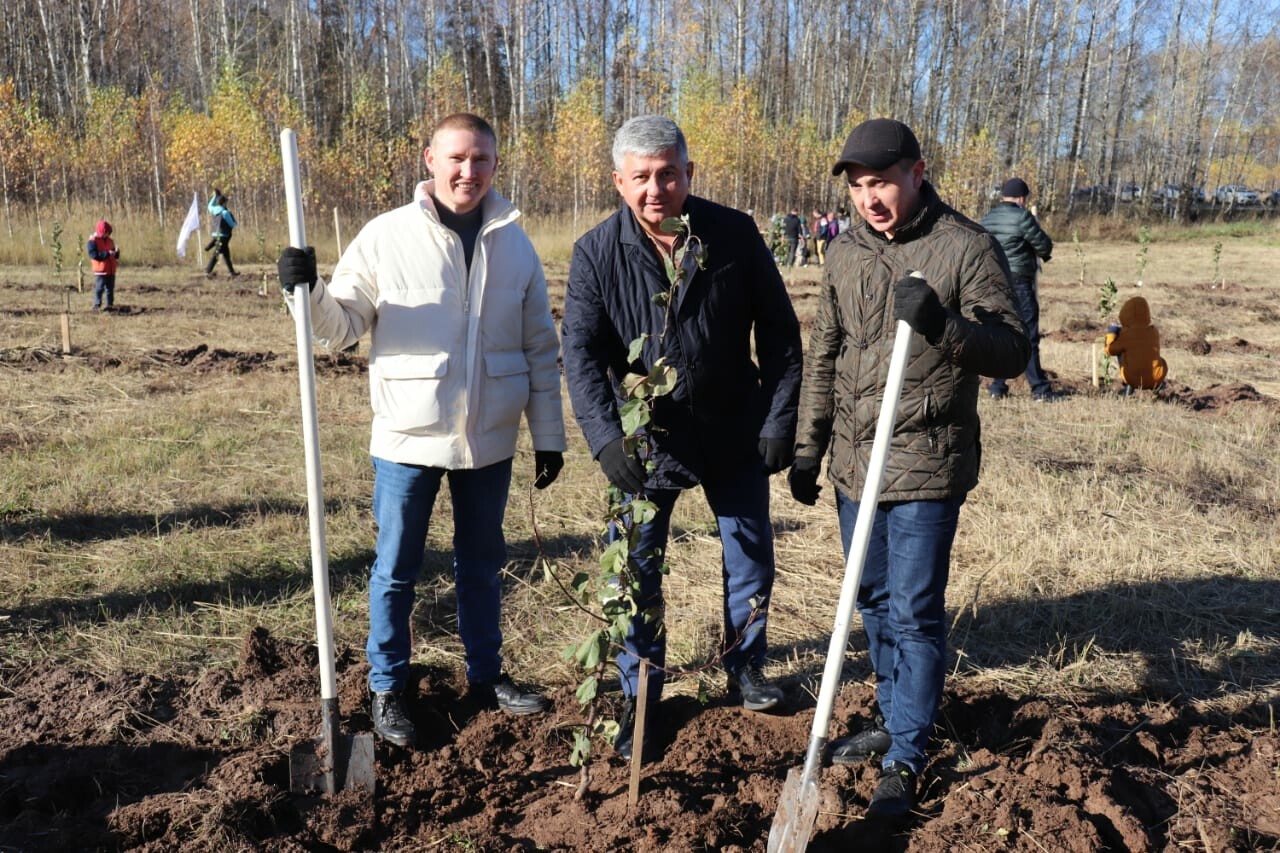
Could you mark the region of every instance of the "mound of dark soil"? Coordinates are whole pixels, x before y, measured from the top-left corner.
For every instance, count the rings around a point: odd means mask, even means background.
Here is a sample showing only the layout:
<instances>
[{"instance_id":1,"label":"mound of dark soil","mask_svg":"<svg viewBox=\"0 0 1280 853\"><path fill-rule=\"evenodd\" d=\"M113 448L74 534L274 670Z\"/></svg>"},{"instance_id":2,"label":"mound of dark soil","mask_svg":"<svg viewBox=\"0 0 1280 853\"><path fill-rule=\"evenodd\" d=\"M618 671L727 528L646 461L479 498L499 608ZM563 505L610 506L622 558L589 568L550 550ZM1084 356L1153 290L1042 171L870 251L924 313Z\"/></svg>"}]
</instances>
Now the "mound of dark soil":
<instances>
[{"instance_id":1,"label":"mound of dark soil","mask_svg":"<svg viewBox=\"0 0 1280 853\"><path fill-rule=\"evenodd\" d=\"M1265 404L1274 409L1280 407L1275 399L1265 396L1246 383L1212 384L1206 388L1197 390L1177 382L1167 381L1156 393L1159 399L1179 404L1196 411L1211 412L1221 412L1231 405L1245 402Z\"/></svg>"},{"instance_id":2,"label":"mound of dark soil","mask_svg":"<svg viewBox=\"0 0 1280 853\"><path fill-rule=\"evenodd\" d=\"M0 838L6 850L204 850L326 851L424 849L613 851L763 850L786 772L802 760L812 719L812 701L799 701L778 715L754 715L737 707L676 697L662 701L652 731L663 757L646 767L637 808L628 806L628 769L612 759L597 760L587 796L576 801L579 773L568 765L569 733L579 719L571 690L557 691L554 711L540 717L512 718L472 704L452 674L417 668L409 700L421 740L415 752L377 745L378 784L373 796L347 792L328 798L289 791L288 757L292 746L317 735L319 722L314 649L278 640L260 630L249 636L237 672L211 670L174 680L127 674L106 678L67 669L5 673L0 713ZM1191 708L1107 700L1068 703L975 690L958 680L947 695L916 815L903 827L883 827L860 818L877 779L875 767L829 768L823 772L821 812L811 849L908 851L1005 850L1093 851L1272 850L1280 843L1280 737L1268 726L1266 706L1228 720L1203 717ZM363 702L365 669L348 650L339 662L341 699L350 731L369 730ZM869 714L870 687L850 683L838 699L836 720L856 720Z\"/></svg>"},{"instance_id":3,"label":"mound of dark soil","mask_svg":"<svg viewBox=\"0 0 1280 853\"><path fill-rule=\"evenodd\" d=\"M204 343L180 349L157 349L131 354L103 354L91 351L77 351L71 358L82 361L95 371L121 370L139 372L166 369L201 374L221 372L243 374L258 370L290 371L296 369L297 357L294 353L279 354L272 352L243 352L210 347ZM0 364L31 370L46 368L61 370L67 362L59 351L46 348L26 348L0 349ZM360 373L367 370L367 359L346 351L336 353L316 352L315 367L318 374Z\"/></svg>"}]
</instances>

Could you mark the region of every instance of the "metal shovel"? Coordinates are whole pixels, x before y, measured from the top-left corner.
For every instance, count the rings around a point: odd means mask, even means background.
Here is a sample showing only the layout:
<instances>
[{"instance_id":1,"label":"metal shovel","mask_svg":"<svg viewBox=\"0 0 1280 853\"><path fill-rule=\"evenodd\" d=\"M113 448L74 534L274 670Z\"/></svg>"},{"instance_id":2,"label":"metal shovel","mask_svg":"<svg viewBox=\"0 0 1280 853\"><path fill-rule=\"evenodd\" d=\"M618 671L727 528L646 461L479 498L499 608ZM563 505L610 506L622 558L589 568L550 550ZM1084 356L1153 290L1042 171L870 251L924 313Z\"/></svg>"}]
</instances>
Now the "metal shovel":
<instances>
[{"instance_id":1,"label":"metal shovel","mask_svg":"<svg viewBox=\"0 0 1280 853\"><path fill-rule=\"evenodd\" d=\"M298 744L290 754L291 790L298 792L319 790L329 795L341 790L362 790L372 795L376 780L372 734L341 735L336 683L336 672L319 447L309 293L303 289L293 301L297 341L307 487L312 573L321 682L321 734L312 742ZM291 245L300 248L306 247L295 132L287 128L280 133Z\"/></svg>"},{"instance_id":2,"label":"metal shovel","mask_svg":"<svg viewBox=\"0 0 1280 853\"><path fill-rule=\"evenodd\" d=\"M822 755L827 742L831 715L842 672L845 648L869 543L898 406L912 333L908 323L898 321L884 393L874 437L868 469L849 549L846 567L804 765L788 772L767 842L768 853L803 853L806 849L816 820L820 797L818 786ZM917 271L912 276L923 278Z\"/></svg>"}]
</instances>

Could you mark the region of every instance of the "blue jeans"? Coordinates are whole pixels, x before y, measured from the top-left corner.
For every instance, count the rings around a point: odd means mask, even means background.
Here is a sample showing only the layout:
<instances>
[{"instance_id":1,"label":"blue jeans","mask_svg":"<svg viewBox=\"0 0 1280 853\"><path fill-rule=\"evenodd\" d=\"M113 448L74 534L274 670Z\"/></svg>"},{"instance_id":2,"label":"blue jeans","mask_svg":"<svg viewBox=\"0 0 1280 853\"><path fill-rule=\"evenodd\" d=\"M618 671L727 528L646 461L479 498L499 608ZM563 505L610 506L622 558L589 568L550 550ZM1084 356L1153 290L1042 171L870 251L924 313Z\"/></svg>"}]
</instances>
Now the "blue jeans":
<instances>
[{"instance_id":1,"label":"blue jeans","mask_svg":"<svg viewBox=\"0 0 1280 853\"><path fill-rule=\"evenodd\" d=\"M717 520L722 549L723 636L722 663L731 672L747 664L763 665L767 647L767 611L775 574L772 527L769 516L769 491L767 474L758 466L746 466L724 479L704 480L701 487ZM663 607L661 566L664 562L672 510L682 490L665 489L648 491L645 496L659 507L654 519L641 527L634 560L641 587L639 608ZM634 698L638 688L639 658L647 658L658 670L651 670L648 686L649 699L659 699L665 679L665 630L658 632L655 625L639 617L633 619L626 641L626 649L617 655L623 694Z\"/></svg>"},{"instance_id":2,"label":"blue jeans","mask_svg":"<svg viewBox=\"0 0 1280 853\"><path fill-rule=\"evenodd\" d=\"M946 657L945 589L948 579L950 553L964 496L946 500L881 503L877 509L857 600L867 638L872 666L877 679L877 702L893 742L883 762L900 761L918 773L923 769L926 749L943 691ZM838 492L837 499L842 542L847 557L860 503Z\"/></svg>"},{"instance_id":3,"label":"blue jeans","mask_svg":"<svg viewBox=\"0 0 1280 853\"><path fill-rule=\"evenodd\" d=\"M1017 307L1031 345L1031 355L1024 371L1033 396L1041 396L1051 391L1051 384L1041 367L1040 352L1039 306L1035 279L1018 278L1014 277L1014 293ZM988 387L989 393L995 396L1001 396L1008 392L1007 380L996 378Z\"/></svg>"},{"instance_id":4,"label":"blue jeans","mask_svg":"<svg viewBox=\"0 0 1280 853\"><path fill-rule=\"evenodd\" d=\"M115 274L96 274L93 295L93 308L97 309L101 306L108 308L113 307L114 299Z\"/></svg>"},{"instance_id":5,"label":"blue jeans","mask_svg":"<svg viewBox=\"0 0 1280 853\"><path fill-rule=\"evenodd\" d=\"M489 682L501 674L500 585L499 573L506 560L503 524L513 461L509 459L480 469L452 470L400 464L374 457L373 513L379 530L369 589L370 628L366 651L370 666L369 685L373 692L403 689L407 680L410 655L410 620L414 599L414 587L422 564L429 523L442 478L448 476L454 523L454 572L459 632L464 646L468 682Z\"/></svg>"}]
</instances>

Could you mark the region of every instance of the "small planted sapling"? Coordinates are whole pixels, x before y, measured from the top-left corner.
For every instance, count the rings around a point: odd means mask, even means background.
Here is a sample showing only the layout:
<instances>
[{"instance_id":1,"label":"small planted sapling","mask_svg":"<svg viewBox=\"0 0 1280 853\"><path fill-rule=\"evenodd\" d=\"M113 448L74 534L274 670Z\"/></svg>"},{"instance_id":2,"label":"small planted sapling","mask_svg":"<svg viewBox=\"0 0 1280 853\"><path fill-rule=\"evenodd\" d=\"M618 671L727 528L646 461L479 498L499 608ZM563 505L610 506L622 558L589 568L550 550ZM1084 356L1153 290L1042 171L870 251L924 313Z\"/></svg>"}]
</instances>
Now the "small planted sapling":
<instances>
[{"instance_id":1,"label":"small planted sapling","mask_svg":"<svg viewBox=\"0 0 1280 853\"><path fill-rule=\"evenodd\" d=\"M581 799L591 783L590 767L596 742L612 743L620 730L617 721L606 719L601 708L600 686L619 650L623 649L634 619L642 619L662 630L662 607L643 607L637 558L662 558L663 554L637 553L641 527L654 519L659 507L642 494L628 495L610 484L608 489L609 507L604 520L611 538L601 555L595 576L585 571L576 573L567 587L556 577L553 564L543 559L549 575L561 585L579 609L590 615L594 626L588 635L566 647L562 657L573 662L584 675L575 693L586 715L583 724L574 729L570 763L580 769L580 781L574 798ZM667 357L666 338L681 287L706 263L703 243L691 233L688 215L665 219L661 224L662 231L676 235L671 251L661 251L669 286L652 296L652 301L663 309L662 329L640 335L629 343L628 362L634 369L622 378L621 385L625 401L619 412L625 449L652 471L652 435L662 427L653 420L655 402L675 389L678 376ZM664 561L661 572L668 571Z\"/></svg>"},{"instance_id":2,"label":"small planted sapling","mask_svg":"<svg viewBox=\"0 0 1280 853\"><path fill-rule=\"evenodd\" d=\"M1118 289L1113 279L1108 277L1099 289L1098 314L1104 326L1108 324L1116 307L1118 300ZM1113 365L1113 359L1106 353L1105 344L1102 348L1101 365L1101 384L1105 386L1111 384L1111 373ZM1101 342L1105 343L1105 335Z\"/></svg>"},{"instance_id":3,"label":"small planted sapling","mask_svg":"<svg viewBox=\"0 0 1280 853\"><path fill-rule=\"evenodd\" d=\"M1072 231L1072 242L1079 266L1079 286L1083 287L1085 285L1086 269L1085 256L1080 238L1078 229Z\"/></svg>"},{"instance_id":4,"label":"small planted sapling","mask_svg":"<svg viewBox=\"0 0 1280 853\"><path fill-rule=\"evenodd\" d=\"M52 228L50 246L51 244L55 276L60 281L63 267L63 246L61 241L62 225L59 220L54 220Z\"/></svg>"},{"instance_id":5,"label":"small planted sapling","mask_svg":"<svg viewBox=\"0 0 1280 853\"><path fill-rule=\"evenodd\" d=\"M1143 276L1148 259L1149 249L1151 241L1151 235L1150 228L1145 225L1139 229L1138 238L1140 247L1137 253L1137 270L1136 287L1142 287L1144 282Z\"/></svg>"}]
</instances>

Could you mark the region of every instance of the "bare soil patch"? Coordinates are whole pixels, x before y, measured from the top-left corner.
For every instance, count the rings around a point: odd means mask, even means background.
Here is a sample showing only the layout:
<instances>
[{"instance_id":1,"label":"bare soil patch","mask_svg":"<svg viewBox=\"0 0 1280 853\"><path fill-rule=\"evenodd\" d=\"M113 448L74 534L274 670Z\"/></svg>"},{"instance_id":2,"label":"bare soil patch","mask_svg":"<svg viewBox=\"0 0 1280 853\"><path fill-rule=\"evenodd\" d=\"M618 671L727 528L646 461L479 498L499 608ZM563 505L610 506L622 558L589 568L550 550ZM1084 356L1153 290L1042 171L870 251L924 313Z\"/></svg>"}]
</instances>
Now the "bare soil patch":
<instances>
[{"instance_id":1,"label":"bare soil patch","mask_svg":"<svg viewBox=\"0 0 1280 853\"><path fill-rule=\"evenodd\" d=\"M289 793L289 747L318 733L314 648L277 640L260 629L246 638L240 668L166 678L125 673L107 677L64 668L11 674L0 708L0 834L14 850L271 850L477 849L490 850L763 850L785 773L801 762L812 718L810 695L791 683L792 704L780 715L758 715L715 701L704 707L688 696L664 699L654 725L663 756L646 768L638 808L627 807L628 769L612 759L598 763L589 795L575 803L576 771L567 764L569 728L579 717L570 689L555 691L553 712L536 718L513 718L471 704L453 672L416 667L410 704L422 737L415 752L378 744L378 787L372 798L347 792L330 799ZM859 818L877 780L874 766L826 769L814 850L942 851L976 849L1100 851L1269 850L1280 846L1280 737L1268 724L1269 707L1256 707L1225 720L1156 700L1017 698L954 681L945 701L917 813L906 827L882 827ZM363 703L365 668L358 653L346 649L340 662L341 697L349 730L370 730ZM839 699L836 719L857 722L869 715L870 686L850 682Z\"/></svg>"}]
</instances>

